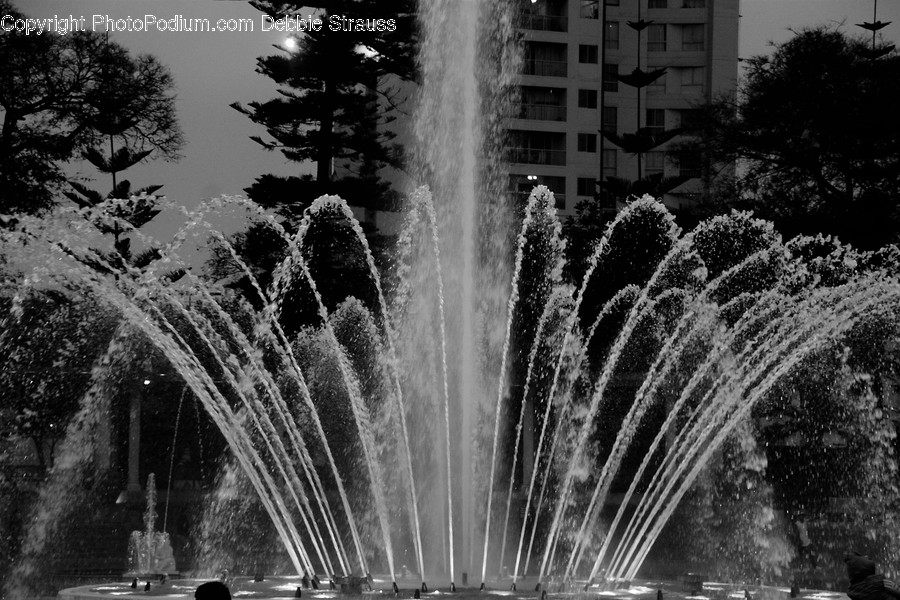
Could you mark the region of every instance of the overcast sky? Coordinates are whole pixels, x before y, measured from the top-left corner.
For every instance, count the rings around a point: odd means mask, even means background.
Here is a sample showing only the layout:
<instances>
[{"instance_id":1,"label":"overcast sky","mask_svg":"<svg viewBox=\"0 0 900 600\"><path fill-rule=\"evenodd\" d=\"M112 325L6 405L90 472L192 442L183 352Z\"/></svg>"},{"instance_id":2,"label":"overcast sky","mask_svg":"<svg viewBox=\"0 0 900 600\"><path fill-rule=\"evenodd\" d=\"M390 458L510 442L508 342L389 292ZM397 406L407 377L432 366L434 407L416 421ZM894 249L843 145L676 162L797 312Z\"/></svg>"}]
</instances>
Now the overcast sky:
<instances>
[{"instance_id":1,"label":"overcast sky","mask_svg":"<svg viewBox=\"0 0 900 600\"><path fill-rule=\"evenodd\" d=\"M153 54L170 67L177 84L179 118L187 141L181 161L176 163L154 162L129 169L125 175L137 186L162 183L169 198L193 206L201 198L223 194L238 194L262 173L274 173L284 175L315 171L313 167L287 163L279 152L268 152L249 139L249 135L265 135L263 129L229 107L230 103L269 99L275 95L274 84L255 72L256 57L276 52L271 46L284 40L284 33L261 31L261 14L243 1L184 0L15 0L19 9L28 15L41 18L83 16L90 22L94 15L107 15L112 18L141 17L149 13L162 20L180 15L186 18L229 19L252 18L255 32L186 33L136 32L113 33L111 38L134 52ZM768 52L769 41L780 42L790 37L789 29L820 24L843 24L846 31L863 33L854 23L873 20L873 0L741 0L740 56L744 57ZM895 43L900 37L900 0L879 0L878 20L895 22L881 32ZM96 188L109 188L109 182L97 182Z\"/></svg>"}]
</instances>

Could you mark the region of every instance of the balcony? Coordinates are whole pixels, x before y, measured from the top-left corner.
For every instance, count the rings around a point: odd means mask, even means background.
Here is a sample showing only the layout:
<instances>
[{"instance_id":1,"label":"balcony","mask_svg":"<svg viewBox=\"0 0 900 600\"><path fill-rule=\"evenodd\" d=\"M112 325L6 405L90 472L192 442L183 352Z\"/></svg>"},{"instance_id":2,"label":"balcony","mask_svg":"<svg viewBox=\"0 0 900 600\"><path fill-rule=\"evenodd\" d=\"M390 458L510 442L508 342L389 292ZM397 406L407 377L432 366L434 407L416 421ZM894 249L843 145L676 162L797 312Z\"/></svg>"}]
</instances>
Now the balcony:
<instances>
[{"instance_id":1,"label":"balcony","mask_svg":"<svg viewBox=\"0 0 900 600\"><path fill-rule=\"evenodd\" d=\"M522 103L515 103L515 116L520 119L565 122L567 115L565 106L546 104Z\"/></svg>"},{"instance_id":2,"label":"balcony","mask_svg":"<svg viewBox=\"0 0 900 600\"><path fill-rule=\"evenodd\" d=\"M529 59L525 59L523 63L523 74L527 75L531 75L555 77L567 77L567 62L558 60Z\"/></svg>"},{"instance_id":3,"label":"balcony","mask_svg":"<svg viewBox=\"0 0 900 600\"><path fill-rule=\"evenodd\" d=\"M507 152L507 160L512 163L559 166L566 166L566 150L539 149L535 148L509 148Z\"/></svg>"},{"instance_id":4,"label":"balcony","mask_svg":"<svg viewBox=\"0 0 900 600\"><path fill-rule=\"evenodd\" d=\"M567 32L568 17L560 15L543 15L527 13L521 13L520 25L522 29L541 31Z\"/></svg>"}]
</instances>

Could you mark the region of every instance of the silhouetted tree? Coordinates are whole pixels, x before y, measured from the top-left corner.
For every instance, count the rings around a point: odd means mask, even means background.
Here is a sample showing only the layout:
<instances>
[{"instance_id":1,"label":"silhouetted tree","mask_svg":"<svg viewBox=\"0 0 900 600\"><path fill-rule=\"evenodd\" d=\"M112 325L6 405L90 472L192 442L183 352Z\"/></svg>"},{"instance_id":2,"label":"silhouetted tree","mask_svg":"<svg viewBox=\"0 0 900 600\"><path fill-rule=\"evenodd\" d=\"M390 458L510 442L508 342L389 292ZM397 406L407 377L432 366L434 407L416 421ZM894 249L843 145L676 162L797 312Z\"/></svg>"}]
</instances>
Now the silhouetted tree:
<instances>
[{"instance_id":1,"label":"silhouetted tree","mask_svg":"<svg viewBox=\"0 0 900 600\"><path fill-rule=\"evenodd\" d=\"M900 56L892 50L875 59L869 42L853 39L836 30L822 27L799 31L792 39L775 47L771 56L756 56L746 60L746 77L737 98L723 98L702 109L704 126L701 137L692 144L715 162L726 164L737 160L742 167L737 172L732 204L744 204L774 222L786 234L823 232L836 235L861 247L875 247L896 239L897 203L900 198L900 119L895 100L900 92Z\"/></svg>"},{"instance_id":2,"label":"silhouetted tree","mask_svg":"<svg viewBox=\"0 0 900 600\"><path fill-rule=\"evenodd\" d=\"M317 165L316 187L296 178L286 180L314 193L330 192L333 160L341 161L365 189L365 197L352 199L359 204L374 200L386 190L380 185L377 170L386 166L401 166L401 148L393 142L395 134L384 126L395 120L405 95L401 83L415 78L414 44L414 3L410 0L395 3L387 13L383 5L367 0L320 0L312 3L324 24L321 31L312 31L294 39L295 48L281 47L281 54L258 58L257 71L280 85L279 97L263 102L253 102L245 107L235 102L232 106L265 128L271 139L252 138L268 150L279 150L291 161L315 161ZM271 0L254 0L252 5L275 19L309 13L309 3L279 2ZM280 182L265 175L246 191L254 198L272 199L268 186L280 187ZM280 197L278 204L296 202L296 190L290 200ZM312 201L314 194L301 194L306 201Z\"/></svg>"},{"instance_id":3,"label":"silhouetted tree","mask_svg":"<svg viewBox=\"0 0 900 600\"><path fill-rule=\"evenodd\" d=\"M118 320L109 311L90 299L74 299L61 292L46 289L33 291L22 301L20 318L6 315L0 350L5 365L0 375L0 395L4 399L0 408L0 438L31 439L37 451L37 459L42 470L48 466L56 443L65 435L67 422L78 409L81 398L90 384L92 367L98 355L105 347Z\"/></svg>"},{"instance_id":4,"label":"silhouetted tree","mask_svg":"<svg viewBox=\"0 0 900 600\"><path fill-rule=\"evenodd\" d=\"M146 158L148 151L168 159L176 159L184 141L175 114L173 89L174 83L169 70L150 55L131 57L124 48L92 32L72 32L66 35L30 35L14 30L0 35L0 107L4 116L0 138L0 212L37 212L50 206L64 180L60 165L101 144L113 144L126 149L134 157ZM8 0L0 0L0 13L24 18ZM116 150L112 148L110 160L115 158Z\"/></svg>"}]
</instances>

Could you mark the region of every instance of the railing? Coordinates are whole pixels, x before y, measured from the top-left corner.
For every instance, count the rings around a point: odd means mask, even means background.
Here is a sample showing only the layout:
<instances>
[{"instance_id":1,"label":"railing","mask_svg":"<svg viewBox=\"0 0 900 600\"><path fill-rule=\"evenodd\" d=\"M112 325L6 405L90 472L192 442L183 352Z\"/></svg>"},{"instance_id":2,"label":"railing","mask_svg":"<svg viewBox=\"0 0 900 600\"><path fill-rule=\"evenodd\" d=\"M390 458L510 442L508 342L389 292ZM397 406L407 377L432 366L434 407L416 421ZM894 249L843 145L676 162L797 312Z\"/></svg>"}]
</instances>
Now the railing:
<instances>
[{"instance_id":1,"label":"railing","mask_svg":"<svg viewBox=\"0 0 900 600\"><path fill-rule=\"evenodd\" d=\"M567 61L534 59L525 59L523 66L523 74L528 75L563 77L567 76Z\"/></svg>"},{"instance_id":2,"label":"railing","mask_svg":"<svg viewBox=\"0 0 900 600\"><path fill-rule=\"evenodd\" d=\"M516 103L516 116L521 119L555 121L565 121L567 116L566 107L557 105L522 103Z\"/></svg>"},{"instance_id":3,"label":"railing","mask_svg":"<svg viewBox=\"0 0 900 600\"><path fill-rule=\"evenodd\" d=\"M566 162L566 150L561 150L522 148L509 148L507 152L507 160L512 163L534 164L547 165L565 166Z\"/></svg>"},{"instance_id":4,"label":"railing","mask_svg":"<svg viewBox=\"0 0 900 600\"><path fill-rule=\"evenodd\" d=\"M566 16L552 15L542 15L526 13L522 13L520 22L523 29L545 31L566 32L568 20Z\"/></svg>"}]
</instances>

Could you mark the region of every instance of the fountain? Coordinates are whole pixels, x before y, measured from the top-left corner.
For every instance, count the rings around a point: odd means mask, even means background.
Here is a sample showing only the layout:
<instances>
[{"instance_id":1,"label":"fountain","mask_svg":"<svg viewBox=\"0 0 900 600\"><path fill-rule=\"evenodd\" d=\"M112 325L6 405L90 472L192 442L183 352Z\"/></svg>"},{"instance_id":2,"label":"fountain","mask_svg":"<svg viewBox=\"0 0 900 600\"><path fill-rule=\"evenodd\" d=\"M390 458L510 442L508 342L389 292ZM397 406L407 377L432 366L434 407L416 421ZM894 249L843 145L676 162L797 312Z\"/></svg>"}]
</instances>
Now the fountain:
<instances>
[{"instance_id":1,"label":"fountain","mask_svg":"<svg viewBox=\"0 0 900 600\"><path fill-rule=\"evenodd\" d=\"M894 249L862 254L824 237L782 241L769 225L741 212L712 219L685 234L662 205L648 197L636 199L615 217L584 257L569 256L551 192L535 187L515 227L499 181L502 114L485 114L484 106L501 104L517 69L510 14L502 3L444 0L423 7L423 92L417 122L417 167L429 183L409 195L407 224L393 253L395 269L388 277L379 272L365 236L343 199L327 195L313 202L293 236L269 215L241 198L221 197L186 215L186 226L164 244L131 230L134 245L159 249L158 257L139 265L110 253L98 226L122 211L122 200L81 211L62 209L45 220L23 218L0 239L13 281L0 346L13 353L36 294L75 298L116 325L92 361L88 389L68 425L5 589L9 597L23 596L60 524L71 517L68 499L105 468L99 450L113 405L138 361L158 363L203 410L229 451L209 501L205 530L212 536L224 522L214 510L252 491L253 507L235 512L238 525L250 514L264 514L285 558L282 578L221 576L236 590L268 596L333 593L316 584L338 581L357 591L364 579L379 592L521 594L539 597L630 587L630 595L684 597L670 584L632 585L680 509L694 501L712 515L722 481L703 481L712 472L740 478L747 503L749 554L767 547L773 554L755 562L787 566L775 550L781 542L752 424L791 388L791 377L829 355L850 372L849 348L862 336L874 345L888 339L900 306L899 258ZM284 258L268 278L208 221L211 214L237 206L278 242ZM880 446L865 446L881 463L869 482L878 487L897 469L892 455L893 426L874 410L873 382L859 378L848 393L874 422ZM358 298L335 298L328 284L330 251L347 256L343 277L357 281ZM195 263L196 245L210 244L229 277L206 277ZM67 597L128 594L125 583L64 592ZM169 582L161 593L189 598L196 583ZM744 596L746 585L712 587L719 596ZM447 47L463 53L457 61L445 58ZM208 573L228 566L208 561ZM757 594L781 593L756 585Z\"/></svg>"},{"instance_id":2,"label":"fountain","mask_svg":"<svg viewBox=\"0 0 900 600\"><path fill-rule=\"evenodd\" d=\"M495 407L485 401L481 426L474 429L472 486L484 551L472 562L458 552L459 578L433 567L448 590L478 566L498 573L505 554L514 561L513 579L482 578L488 587L514 586L523 572L538 595L591 586L595 581L632 582L683 496L734 436L744 445L749 415L792 371L817 352L835 347L865 323L889 323L900 303L896 258L891 252L859 253L821 238L782 242L769 226L741 213L714 219L683 236L663 207L650 198L638 199L616 217L594 249L578 287L564 283L564 246L550 191L539 187L531 195L517 242L501 364L522 368L521 403L512 411L503 384ZM450 519L453 491L441 502L421 502L414 512L413 482L445 482L457 452L450 415L458 413L448 375L449 318L442 315L443 271L428 270L436 285L414 284L414 247L442 267L439 226L426 188L412 196L408 231L400 243L401 275L388 302L371 259L361 264L372 277L371 309L356 299L329 310L318 290L306 240L324 222L340 222L361 256L370 256L361 230L340 198L323 197L311 207L296 237L283 234L290 255L275 274L269 290L253 290L275 300L261 309L181 268L177 247L188 238L187 231L148 269L117 268L89 245L94 211L68 214L65 228L30 221L4 239L11 258L17 246L27 251L16 260L39 260L19 288L7 319L21 318L25 296L43 289L91 296L117 312L119 325L91 375L93 384L69 428L34 522L49 532L66 507L54 502L95 466L91 440L114 394L106 387L138 339L160 352L219 428L232 453L235 472L256 493L298 577L318 573L359 583L364 572L387 572L372 579L376 588L398 580L428 590L421 570L399 569L397 554L407 547L418 565L434 563L450 548L451 534L471 525ZM404 322L420 289L433 296L432 351L417 356L437 384L430 398L417 397L417 373L404 371L413 356L402 354L431 315L424 311ZM651 267L635 265L636 280L615 291L604 289L604 279L618 267L617 244L629 245L636 236L652 240ZM641 380L630 385L615 437L603 449L595 428L623 396L622 363L641 367ZM307 296L314 302L313 326L299 330L292 343L281 321L290 303ZM188 226L214 236L240 271L252 278L250 267L198 214ZM533 412L533 470L519 474L527 410ZM314 394L327 392L347 403L323 414ZM341 456L350 446L333 446L336 433L353 434L354 461ZM624 498L608 503L617 477L627 480ZM437 521L448 528L445 537L421 534ZM511 339L524 329L532 338L524 351ZM328 423L342 414L351 420L336 430ZM27 538L35 555L47 539ZM269 585L297 587L297 582L274 578ZM258 212L257 218L278 231L271 217ZM624 460L636 446L640 460ZM724 243L733 245L730 254L718 253ZM224 198L211 206L242 201Z\"/></svg>"},{"instance_id":3,"label":"fountain","mask_svg":"<svg viewBox=\"0 0 900 600\"><path fill-rule=\"evenodd\" d=\"M166 532L158 532L155 527L156 513L156 498L155 477L152 472L147 479L147 506L144 518L145 531L133 531L129 540L129 571L125 573L125 578L158 579L172 575L177 575L176 567L170 539Z\"/></svg>"}]
</instances>

